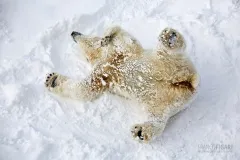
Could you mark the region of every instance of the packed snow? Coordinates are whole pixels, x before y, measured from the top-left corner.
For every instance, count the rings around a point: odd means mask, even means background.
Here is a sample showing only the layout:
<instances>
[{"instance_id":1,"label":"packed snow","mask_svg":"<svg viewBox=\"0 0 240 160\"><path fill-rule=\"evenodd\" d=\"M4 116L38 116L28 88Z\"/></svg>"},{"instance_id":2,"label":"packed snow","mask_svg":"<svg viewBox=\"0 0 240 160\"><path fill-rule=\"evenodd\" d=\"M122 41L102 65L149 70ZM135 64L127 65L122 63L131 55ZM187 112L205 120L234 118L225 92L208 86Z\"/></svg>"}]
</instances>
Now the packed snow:
<instances>
[{"instance_id":1,"label":"packed snow","mask_svg":"<svg viewBox=\"0 0 240 160\"><path fill-rule=\"evenodd\" d=\"M120 160L145 159L170 160L174 159L181 160L212 160L240 160L240 21L240 0L118 0L75 0L69 1L47 0L36 1L28 0L21 1L13 0L0 0L0 142L0 160L50 160L109 159ZM43 87L46 74L54 71L78 79L82 79L90 73L91 69L78 46L74 43L70 35L73 30L92 35L101 35L107 27L118 24L137 38L147 50L156 47L158 34L166 27L172 27L182 33L187 43L187 53L195 65L201 77L201 84L198 95L195 101L191 103L190 107L173 117L168 124L163 134L150 144L141 144L131 138L130 127L134 124L140 122L141 117L136 109L138 104L117 96L106 94L94 102L81 102L61 98L51 94Z\"/></svg>"}]
</instances>

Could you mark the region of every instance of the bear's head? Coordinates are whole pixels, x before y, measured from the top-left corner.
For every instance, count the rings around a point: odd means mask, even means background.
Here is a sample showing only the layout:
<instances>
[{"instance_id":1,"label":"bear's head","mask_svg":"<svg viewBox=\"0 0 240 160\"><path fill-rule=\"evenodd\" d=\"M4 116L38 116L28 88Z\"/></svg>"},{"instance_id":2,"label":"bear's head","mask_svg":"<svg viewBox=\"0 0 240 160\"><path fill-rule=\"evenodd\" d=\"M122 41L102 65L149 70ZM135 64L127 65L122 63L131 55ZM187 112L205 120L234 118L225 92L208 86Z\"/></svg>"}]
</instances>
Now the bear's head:
<instances>
[{"instance_id":1,"label":"bear's head","mask_svg":"<svg viewBox=\"0 0 240 160\"><path fill-rule=\"evenodd\" d=\"M142 47L136 39L128 33L118 27L113 27L106 31L103 38L96 36L90 36L74 31L73 31L71 35L73 39L76 43L78 43L85 53L87 60L93 65L110 56L114 54L120 54L127 58L135 57L139 55L143 52L143 48Z\"/></svg>"},{"instance_id":2,"label":"bear's head","mask_svg":"<svg viewBox=\"0 0 240 160\"><path fill-rule=\"evenodd\" d=\"M85 35L84 35L81 33L73 31L71 35L76 43L78 43L85 53L86 58L90 64L91 62L92 66L94 64L98 61L103 57L102 53L103 49L101 43L101 38L99 37L93 37Z\"/></svg>"}]
</instances>

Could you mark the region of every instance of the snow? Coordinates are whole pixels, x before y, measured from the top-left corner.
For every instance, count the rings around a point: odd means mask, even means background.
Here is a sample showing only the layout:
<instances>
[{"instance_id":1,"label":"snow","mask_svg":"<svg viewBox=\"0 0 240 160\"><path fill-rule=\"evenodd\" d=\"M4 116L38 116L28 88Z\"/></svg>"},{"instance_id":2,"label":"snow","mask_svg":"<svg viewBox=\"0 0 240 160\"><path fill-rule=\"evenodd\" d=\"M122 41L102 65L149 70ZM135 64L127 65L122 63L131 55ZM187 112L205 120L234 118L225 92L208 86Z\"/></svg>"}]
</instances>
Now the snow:
<instances>
[{"instance_id":1,"label":"snow","mask_svg":"<svg viewBox=\"0 0 240 160\"><path fill-rule=\"evenodd\" d=\"M240 49L240 0L234 0L146 0L81 0L64 1L50 0L34 1L0 0L0 7L0 146L0 160L17 160L80 159L179 159L185 160L192 159L213 159L236 160L240 159ZM141 121L139 111L133 108L139 106L134 101L126 100L121 97L106 94L94 102L81 102L63 99L51 94L44 89L45 74L54 71L78 79L82 79L90 73L91 67L84 59L82 53L70 37L70 33L74 30L87 34L101 35L106 27L115 24L119 24L137 38L145 48L154 48L157 43L157 37L161 30L168 26L180 30L187 42L187 48L188 54L199 71L201 78L201 85L198 96L188 109L173 117L167 126L163 134L150 144L141 144L131 139L130 126ZM206 151L206 147L221 145L230 145L230 150L221 150L211 149ZM205 149L200 147L205 145Z\"/></svg>"}]
</instances>

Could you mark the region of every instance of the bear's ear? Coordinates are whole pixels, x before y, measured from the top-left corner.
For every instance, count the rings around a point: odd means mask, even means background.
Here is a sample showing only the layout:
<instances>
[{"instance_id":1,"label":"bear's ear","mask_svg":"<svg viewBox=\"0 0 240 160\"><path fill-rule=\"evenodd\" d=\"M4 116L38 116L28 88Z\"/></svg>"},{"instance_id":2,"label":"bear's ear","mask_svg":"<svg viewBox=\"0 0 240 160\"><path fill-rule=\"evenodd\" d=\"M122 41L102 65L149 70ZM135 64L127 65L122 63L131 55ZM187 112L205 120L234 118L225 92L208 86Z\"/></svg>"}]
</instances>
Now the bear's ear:
<instances>
[{"instance_id":1,"label":"bear's ear","mask_svg":"<svg viewBox=\"0 0 240 160\"><path fill-rule=\"evenodd\" d=\"M105 32L101 42L101 44L103 47L107 45L111 42L112 42L112 40L121 32L122 32L124 31L120 28L122 27L117 26L113 26L115 27L108 28Z\"/></svg>"}]
</instances>

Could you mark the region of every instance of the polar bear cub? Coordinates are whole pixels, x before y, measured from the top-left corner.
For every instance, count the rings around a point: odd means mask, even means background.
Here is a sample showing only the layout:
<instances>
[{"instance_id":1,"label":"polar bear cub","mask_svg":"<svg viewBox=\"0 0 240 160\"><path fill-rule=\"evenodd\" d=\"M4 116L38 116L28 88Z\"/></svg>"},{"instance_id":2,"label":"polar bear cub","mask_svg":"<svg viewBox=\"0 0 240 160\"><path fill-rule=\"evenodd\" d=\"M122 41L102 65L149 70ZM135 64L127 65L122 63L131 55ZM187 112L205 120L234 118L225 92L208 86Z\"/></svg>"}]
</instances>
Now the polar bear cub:
<instances>
[{"instance_id":1,"label":"polar bear cub","mask_svg":"<svg viewBox=\"0 0 240 160\"><path fill-rule=\"evenodd\" d=\"M93 101L105 92L109 92L121 96L135 99L145 106L146 114L150 120L139 124L132 125L131 132L133 138L141 142L148 142L155 137L163 132L169 118L186 107L186 103L190 102L196 93L199 82L198 75L193 65L184 53L185 47L185 43L181 34L176 30L169 28L164 29L160 34L158 48L154 51L144 50L139 42L127 32L118 26L107 29L103 37L96 37L84 35L81 33L73 31L71 35L73 39L83 50L87 59L93 66L93 70L90 75L81 81L75 81L63 75L56 73L49 73L46 79L45 86L49 91L61 96L84 101Z\"/></svg>"}]
</instances>

